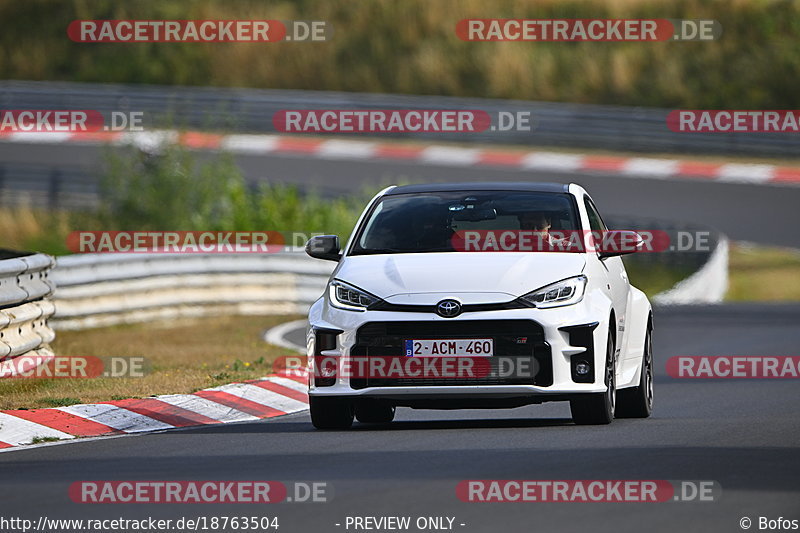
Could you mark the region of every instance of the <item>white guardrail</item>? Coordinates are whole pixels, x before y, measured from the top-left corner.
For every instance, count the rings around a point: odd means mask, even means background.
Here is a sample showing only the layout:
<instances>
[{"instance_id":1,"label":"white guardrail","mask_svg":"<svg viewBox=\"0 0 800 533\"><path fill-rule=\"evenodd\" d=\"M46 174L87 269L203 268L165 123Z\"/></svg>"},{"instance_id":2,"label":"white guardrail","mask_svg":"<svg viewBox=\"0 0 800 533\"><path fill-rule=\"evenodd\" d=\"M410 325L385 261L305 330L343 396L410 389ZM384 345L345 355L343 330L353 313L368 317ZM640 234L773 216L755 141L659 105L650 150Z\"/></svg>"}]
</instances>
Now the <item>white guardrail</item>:
<instances>
[{"instance_id":1,"label":"white guardrail","mask_svg":"<svg viewBox=\"0 0 800 533\"><path fill-rule=\"evenodd\" d=\"M255 254L155 254L88 254L59 257L52 275L58 289L55 296L56 314L52 322L55 329L79 329L117 324L187 317L233 314L303 314L322 293L335 264L310 258L303 253Z\"/></svg>"},{"instance_id":2,"label":"white guardrail","mask_svg":"<svg viewBox=\"0 0 800 533\"><path fill-rule=\"evenodd\" d=\"M335 265L329 262L312 259L301 253L257 254L87 254L59 257L56 262L48 255L38 254L0 260L0 361L32 352L44 358L52 356L49 346L54 337L54 329L80 329L126 323L163 320L185 317L243 314L303 314L324 290L326 282ZM652 299L659 304L715 303L723 299L727 284L727 241L723 238L704 265L693 275Z\"/></svg>"},{"instance_id":3,"label":"white guardrail","mask_svg":"<svg viewBox=\"0 0 800 533\"><path fill-rule=\"evenodd\" d=\"M37 361L44 362L54 356L49 346L55 335L48 322L48 318L53 315L55 308L49 297L53 294L54 286L49 277L50 270L54 264L54 260L51 256L43 254L31 254L0 260L0 360L5 361L24 355L35 355Z\"/></svg>"},{"instance_id":4,"label":"white guardrail","mask_svg":"<svg viewBox=\"0 0 800 533\"><path fill-rule=\"evenodd\" d=\"M706 304L719 303L723 300L728 288L728 271L729 243L726 237L721 236L715 248L708 258L703 266L694 273L671 288L655 295L652 299L655 304L661 305Z\"/></svg>"}]
</instances>

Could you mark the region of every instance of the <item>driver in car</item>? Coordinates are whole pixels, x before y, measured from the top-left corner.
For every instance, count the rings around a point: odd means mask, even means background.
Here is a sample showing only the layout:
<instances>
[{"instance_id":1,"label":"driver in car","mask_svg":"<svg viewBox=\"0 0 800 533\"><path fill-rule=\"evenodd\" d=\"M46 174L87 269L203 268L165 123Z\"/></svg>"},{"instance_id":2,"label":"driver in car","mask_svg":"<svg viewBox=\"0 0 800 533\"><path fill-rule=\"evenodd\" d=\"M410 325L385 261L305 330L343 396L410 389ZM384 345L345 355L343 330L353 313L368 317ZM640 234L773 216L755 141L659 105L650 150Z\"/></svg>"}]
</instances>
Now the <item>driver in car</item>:
<instances>
[{"instance_id":1,"label":"driver in car","mask_svg":"<svg viewBox=\"0 0 800 533\"><path fill-rule=\"evenodd\" d=\"M518 216L521 231L533 231L535 238L534 246L536 251L559 251L568 245L564 239L555 237L550 234L551 220L549 216L542 212L527 212Z\"/></svg>"}]
</instances>

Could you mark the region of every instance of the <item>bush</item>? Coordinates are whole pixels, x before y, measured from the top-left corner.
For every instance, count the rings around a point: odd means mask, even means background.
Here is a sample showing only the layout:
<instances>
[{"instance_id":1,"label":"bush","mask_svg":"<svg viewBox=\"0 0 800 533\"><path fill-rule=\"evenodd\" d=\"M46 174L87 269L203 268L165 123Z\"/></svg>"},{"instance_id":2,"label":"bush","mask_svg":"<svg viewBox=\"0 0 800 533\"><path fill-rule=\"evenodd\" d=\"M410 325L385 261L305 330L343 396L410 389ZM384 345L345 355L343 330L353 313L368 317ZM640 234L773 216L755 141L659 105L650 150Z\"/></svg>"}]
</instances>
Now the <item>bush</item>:
<instances>
[{"instance_id":1,"label":"bush","mask_svg":"<svg viewBox=\"0 0 800 533\"><path fill-rule=\"evenodd\" d=\"M56 211L26 207L17 207L0 210L0 240L4 248L36 251L57 255L71 253L65 242L72 231L271 231L309 233L334 233L346 240L371 193L357 192L349 196L330 198L289 185L246 182L230 156L223 155L201 160L182 148L166 145L158 155L150 155L133 149L109 150L101 180L99 209L92 211Z\"/></svg>"},{"instance_id":2,"label":"bush","mask_svg":"<svg viewBox=\"0 0 800 533\"><path fill-rule=\"evenodd\" d=\"M324 198L313 192L302 192L296 186L246 182L231 157L225 154L202 162L180 146L168 145L154 155L133 149L108 153L108 171L101 185L101 207L97 214L97 221L104 230L171 231L266 231L333 232L347 238L365 201L363 194L348 197Z\"/></svg>"}]
</instances>

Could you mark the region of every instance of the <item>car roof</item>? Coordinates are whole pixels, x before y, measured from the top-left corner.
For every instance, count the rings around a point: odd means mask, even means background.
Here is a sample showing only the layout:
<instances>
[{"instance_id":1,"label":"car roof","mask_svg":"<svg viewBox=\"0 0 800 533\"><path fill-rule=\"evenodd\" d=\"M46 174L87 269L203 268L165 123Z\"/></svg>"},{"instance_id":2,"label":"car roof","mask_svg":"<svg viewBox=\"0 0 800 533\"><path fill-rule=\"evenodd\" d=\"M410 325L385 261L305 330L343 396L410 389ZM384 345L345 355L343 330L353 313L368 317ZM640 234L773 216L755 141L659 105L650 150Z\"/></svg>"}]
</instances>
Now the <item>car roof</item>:
<instances>
[{"instance_id":1,"label":"car roof","mask_svg":"<svg viewBox=\"0 0 800 533\"><path fill-rule=\"evenodd\" d=\"M557 183L515 182L461 182L457 183L437 183L419 184L398 186L389 190L384 194L387 196L405 194L436 192L471 191L515 191L534 192L557 193L565 193L569 192L569 185Z\"/></svg>"}]
</instances>

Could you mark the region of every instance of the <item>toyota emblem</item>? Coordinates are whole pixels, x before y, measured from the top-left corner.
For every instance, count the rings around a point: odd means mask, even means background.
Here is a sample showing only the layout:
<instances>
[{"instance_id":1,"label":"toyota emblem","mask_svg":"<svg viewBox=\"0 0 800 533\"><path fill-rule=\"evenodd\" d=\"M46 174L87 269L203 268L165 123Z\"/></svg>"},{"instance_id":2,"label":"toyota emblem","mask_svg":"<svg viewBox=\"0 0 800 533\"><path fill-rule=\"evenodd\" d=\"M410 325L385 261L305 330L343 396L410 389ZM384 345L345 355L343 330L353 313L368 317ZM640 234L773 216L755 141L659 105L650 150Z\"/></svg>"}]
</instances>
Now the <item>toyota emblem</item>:
<instances>
[{"instance_id":1,"label":"toyota emblem","mask_svg":"<svg viewBox=\"0 0 800 533\"><path fill-rule=\"evenodd\" d=\"M460 314L462 310L462 306L458 301L450 299L446 299L448 300L443 300L437 304L436 308L437 314L443 317L448 318L456 317Z\"/></svg>"}]
</instances>

